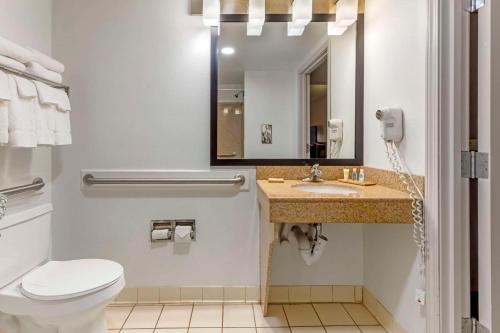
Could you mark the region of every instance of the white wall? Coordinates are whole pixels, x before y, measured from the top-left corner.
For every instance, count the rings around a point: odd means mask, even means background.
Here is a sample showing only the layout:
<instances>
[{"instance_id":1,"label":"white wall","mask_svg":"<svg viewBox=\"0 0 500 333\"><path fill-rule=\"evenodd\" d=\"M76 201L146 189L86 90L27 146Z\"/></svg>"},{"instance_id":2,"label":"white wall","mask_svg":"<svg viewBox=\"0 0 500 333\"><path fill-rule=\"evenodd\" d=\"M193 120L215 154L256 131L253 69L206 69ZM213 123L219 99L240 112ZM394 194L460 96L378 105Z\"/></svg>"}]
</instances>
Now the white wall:
<instances>
[{"instance_id":1,"label":"white wall","mask_svg":"<svg viewBox=\"0 0 500 333\"><path fill-rule=\"evenodd\" d=\"M281 71L246 71L245 76L245 118L244 122L245 130L245 158L299 158L299 139L300 135L298 107L298 73ZM261 144L261 128L262 124L272 124L273 136L272 144Z\"/></svg>"},{"instance_id":2,"label":"white wall","mask_svg":"<svg viewBox=\"0 0 500 333\"><path fill-rule=\"evenodd\" d=\"M144 0L121 0L118 6L116 0L54 0L54 54L65 62L68 69L67 78L72 90L73 147L54 156L55 187L54 196L55 254L58 259L93 257L103 257L116 260L125 265L128 287L175 285L258 285L258 228L254 171L248 180L252 185L249 192L235 193L231 191L167 190L159 192L97 191L83 193L80 189L80 170L86 168L147 169L209 169L210 34L199 16L188 16L189 1ZM193 218L197 219L198 239L187 254L170 246L150 246L148 224L152 218Z\"/></svg>"},{"instance_id":3,"label":"white wall","mask_svg":"<svg viewBox=\"0 0 500 333\"><path fill-rule=\"evenodd\" d=\"M416 174L423 175L425 171L425 142L426 74L427 9L425 0L366 0L365 7L365 103L364 164L368 166L390 169L385 153L385 146L380 138L379 123L375 117L375 113L379 108L396 107L402 107L405 113L405 138L401 146L401 150L411 171Z\"/></svg>"},{"instance_id":4,"label":"white wall","mask_svg":"<svg viewBox=\"0 0 500 333\"><path fill-rule=\"evenodd\" d=\"M405 112L405 139L401 146L402 155L414 174L425 175L425 134L426 76L427 0L367 0L365 10L365 106L364 159L367 166L390 169L385 153L383 141L379 137L379 124L375 117L376 110L380 108L393 107L402 107ZM410 333L420 333L425 331L424 311L415 305L414 298L416 288L419 287L415 259L417 255L417 248L412 239L412 226L364 226L365 263L364 270L365 285L395 317L398 322Z\"/></svg>"},{"instance_id":5,"label":"white wall","mask_svg":"<svg viewBox=\"0 0 500 333\"><path fill-rule=\"evenodd\" d=\"M4 37L24 46L30 46L48 54L51 54L52 42L51 34L52 18L52 0L0 0L0 21L0 36ZM8 214L31 207L38 204L50 202L51 193L51 150L60 148L13 149L6 147L0 147L0 188L4 188L31 183L34 177L43 177L47 185L42 192L32 195L23 196L10 201L8 207Z\"/></svg>"},{"instance_id":6,"label":"white wall","mask_svg":"<svg viewBox=\"0 0 500 333\"><path fill-rule=\"evenodd\" d=\"M356 33L357 35L356 25L352 25L342 36L335 36L330 39L330 55L331 77L331 95L330 118L342 119L344 126L344 132L342 149L339 158L346 158L353 159L355 156L355 118L356 86Z\"/></svg>"}]
</instances>

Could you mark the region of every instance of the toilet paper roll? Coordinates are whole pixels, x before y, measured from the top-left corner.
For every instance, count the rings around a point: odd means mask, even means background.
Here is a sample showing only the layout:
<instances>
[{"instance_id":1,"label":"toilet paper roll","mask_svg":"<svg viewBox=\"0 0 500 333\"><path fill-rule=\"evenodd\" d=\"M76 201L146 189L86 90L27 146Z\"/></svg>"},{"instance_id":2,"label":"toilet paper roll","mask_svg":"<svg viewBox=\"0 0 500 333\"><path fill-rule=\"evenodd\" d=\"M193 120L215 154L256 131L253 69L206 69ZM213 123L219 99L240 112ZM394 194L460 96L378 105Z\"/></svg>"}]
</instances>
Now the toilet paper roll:
<instances>
[{"instance_id":1,"label":"toilet paper roll","mask_svg":"<svg viewBox=\"0 0 500 333\"><path fill-rule=\"evenodd\" d=\"M178 243L188 243L192 241L191 236L192 227L190 226L176 226L175 231L174 241Z\"/></svg>"},{"instance_id":2,"label":"toilet paper roll","mask_svg":"<svg viewBox=\"0 0 500 333\"><path fill-rule=\"evenodd\" d=\"M156 230L153 230L152 233L152 239L153 241L164 240L169 240L169 229L160 229Z\"/></svg>"}]
</instances>

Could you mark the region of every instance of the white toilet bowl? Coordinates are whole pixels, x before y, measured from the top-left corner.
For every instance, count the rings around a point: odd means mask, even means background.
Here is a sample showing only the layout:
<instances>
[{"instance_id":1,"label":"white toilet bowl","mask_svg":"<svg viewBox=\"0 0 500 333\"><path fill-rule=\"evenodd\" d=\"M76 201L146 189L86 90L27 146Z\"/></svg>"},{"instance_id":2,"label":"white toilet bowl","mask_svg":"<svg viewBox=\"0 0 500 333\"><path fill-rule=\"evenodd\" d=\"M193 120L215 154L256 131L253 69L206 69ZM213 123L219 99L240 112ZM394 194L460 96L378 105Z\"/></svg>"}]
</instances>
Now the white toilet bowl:
<instances>
[{"instance_id":1,"label":"white toilet bowl","mask_svg":"<svg viewBox=\"0 0 500 333\"><path fill-rule=\"evenodd\" d=\"M125 285L122 266L114 262L105 260L76 260L74 261L59 262L51 261L38 267L0 290L0 331L4 330L8 333L103 333L107 332L105 317L105 307L115 298Z\"/></svg>"}]
</instances>

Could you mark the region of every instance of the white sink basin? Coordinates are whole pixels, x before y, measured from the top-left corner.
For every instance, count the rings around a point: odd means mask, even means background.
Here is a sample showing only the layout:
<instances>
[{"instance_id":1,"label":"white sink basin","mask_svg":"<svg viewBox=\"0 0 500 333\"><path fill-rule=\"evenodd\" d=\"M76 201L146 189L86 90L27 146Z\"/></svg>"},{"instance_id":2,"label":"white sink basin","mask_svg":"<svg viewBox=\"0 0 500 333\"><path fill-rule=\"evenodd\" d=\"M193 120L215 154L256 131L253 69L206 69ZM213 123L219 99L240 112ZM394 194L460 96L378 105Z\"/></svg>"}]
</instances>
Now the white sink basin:
<instances>
[{"instance_id":1,"label":"white sink basin","mask_svg":"<svg viewBox=\"0 0 500 333\"><path fill-rule=\"evenodd\" d=\"M358 194L359 192L358 190L350 187L344 186L324 184L302 184L294 186L297 190L310 193L332 194L343 195L347 195Z\"/></svg>"}]
</instances>

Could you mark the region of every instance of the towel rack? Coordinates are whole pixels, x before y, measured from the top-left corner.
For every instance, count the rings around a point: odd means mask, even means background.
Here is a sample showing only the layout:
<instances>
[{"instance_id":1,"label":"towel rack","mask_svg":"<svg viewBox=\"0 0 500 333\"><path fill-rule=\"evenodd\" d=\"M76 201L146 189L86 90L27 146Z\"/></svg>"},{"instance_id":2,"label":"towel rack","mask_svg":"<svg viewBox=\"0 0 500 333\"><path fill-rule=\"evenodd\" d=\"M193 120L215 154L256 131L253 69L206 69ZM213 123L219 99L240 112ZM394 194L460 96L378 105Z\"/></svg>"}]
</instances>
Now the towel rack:
<instances>
[{"instance_id":1,"label":"towel rack","mask_svg":"<svg viewBox=\"0 0 500 333\"><path fill-rule=\"evenodd\" d=\"M232 178L96 178L91 174L87 174L83 177L83 181L87 186L98 185L241 185L245 184L246 178L242 175L237 175Z\"/></svg>"},{"instance_id":2,"label":"towel rack","mask_svg":"<svg viewBox=\"0 0 500 333\"><path fill-rule=\"evenodd\" d=\"M39 81L44 83L54 88L61 89L63 89L69 94L70 87L63 84L57 83L29 73L15 69L5 65L0 64L0 69L1 69L12 74L28 79Z\"/></svg>"},{"instance_id":3,"label":"towel rack","mask_svg":"<svg viewBox=\"0 0 500 333\"><path fill-rule=\"evenodd\" d=\"M26 192L37 191L41 189L45 186L45 184L42 178L35 178L31 184L24 185L0 190L0 193L5 195L10 196Z\"/></svg>"}]
</instances>

